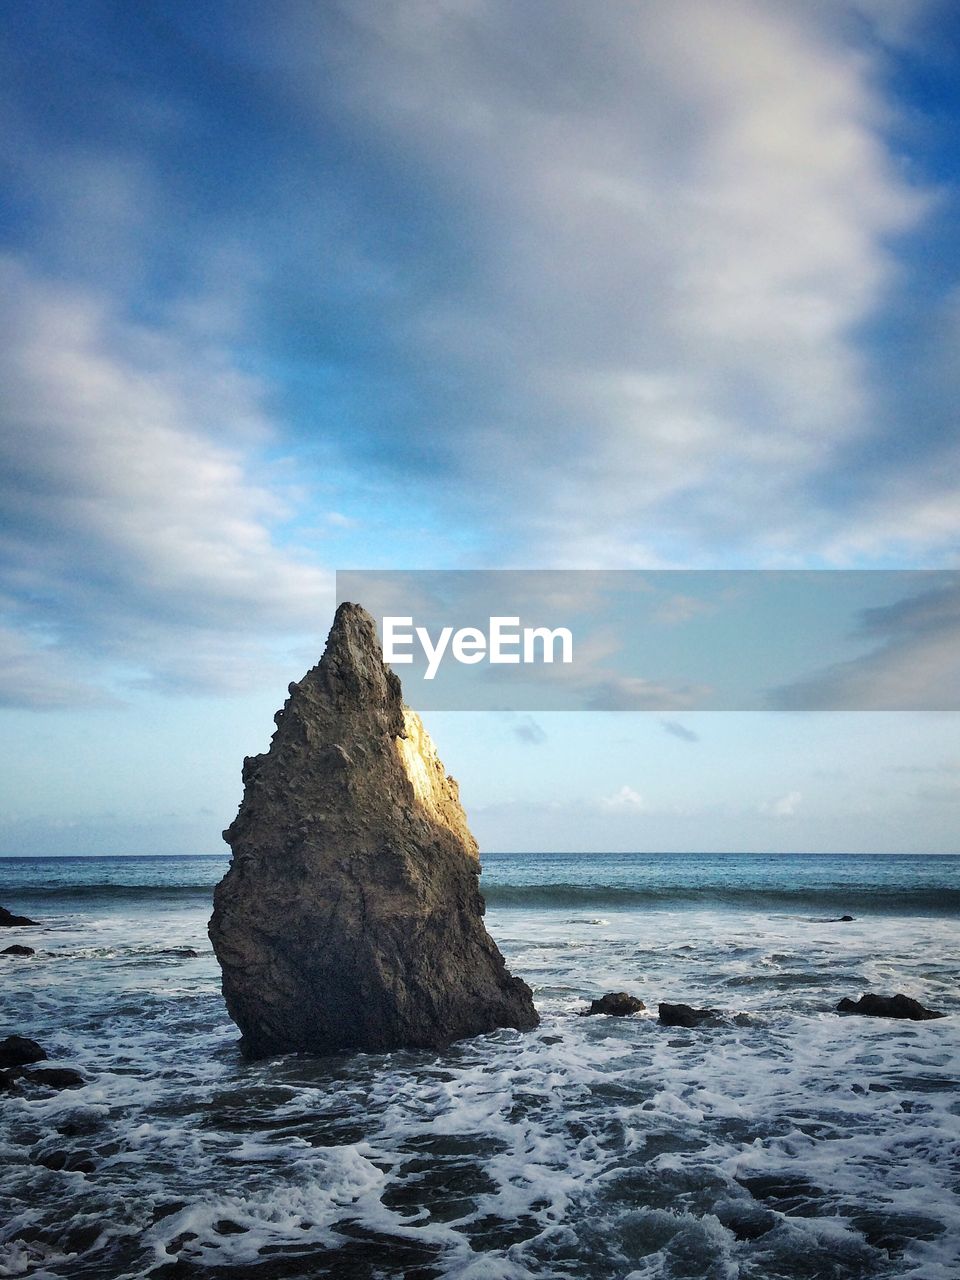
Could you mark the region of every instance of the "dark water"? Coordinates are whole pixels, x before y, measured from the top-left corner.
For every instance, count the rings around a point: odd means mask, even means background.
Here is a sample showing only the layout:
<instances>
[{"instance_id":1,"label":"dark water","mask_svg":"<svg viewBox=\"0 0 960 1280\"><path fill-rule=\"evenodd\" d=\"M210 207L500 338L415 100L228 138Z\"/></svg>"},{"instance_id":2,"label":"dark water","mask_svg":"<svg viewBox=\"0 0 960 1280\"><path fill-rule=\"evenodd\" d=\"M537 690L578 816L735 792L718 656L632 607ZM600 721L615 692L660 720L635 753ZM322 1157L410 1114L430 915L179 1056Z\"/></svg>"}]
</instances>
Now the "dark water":
<instances>
[{"instance_id":1,"label":"dark water","mask_svg":"<svg viewBox=\"0 0 960 1280\"><path fill-rule=\"evenodd\" d=\"M0 1277L468 1277L472 1280L524 1280L528 1277L880 1278L956 1279L960 1260L955 1234L960 1113L956 1090L959 858L493 855L484 859L488 925L514 969L530 982L544 1020L538 1032L480 1037L446 1052L243 1064L219 995L217 968L205 936L211 890L227 859L15 859L0 863L0 902L44 921L42 930L5 930L4 943L26 940L38 953L27 959L2 958L2 1028L40 1039L56 1063L79 1066L89 1082L80 1090L0 1101ZM905 991L953 1016L920 1024L836 1017L836 1000L866 990ZM586 997L625 987L655 1011L622 1021L575 1016ZM660 998L712 1006L723 1016L697 1032L663 1028L654 1015ZM843 925L826 920L848 912L858 919Z\"/></svg>"}]
</instances>

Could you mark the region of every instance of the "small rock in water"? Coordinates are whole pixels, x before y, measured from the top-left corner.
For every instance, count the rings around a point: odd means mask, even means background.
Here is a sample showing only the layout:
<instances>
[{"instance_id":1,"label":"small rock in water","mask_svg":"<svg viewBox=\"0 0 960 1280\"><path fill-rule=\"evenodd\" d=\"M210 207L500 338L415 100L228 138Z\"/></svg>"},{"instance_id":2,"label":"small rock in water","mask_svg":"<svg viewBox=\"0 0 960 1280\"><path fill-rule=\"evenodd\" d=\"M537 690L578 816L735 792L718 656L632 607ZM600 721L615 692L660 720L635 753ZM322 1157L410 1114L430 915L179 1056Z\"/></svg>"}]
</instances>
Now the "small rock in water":
<instances>
[{"instance_id":1,"label":"small rock in water","mask_svg":"<svg viewBox=\"0 0 960 1280\"><path fill-rule=\"evenodd\" d=\"M714 1206L714 1213L723 1226L732 1231L738 1240L755 1240L768 1233L777 1225L779 1220L774 1212L754 1202L730 1200L722 1202Z\"/></svg>"},{"instance_id":2,"label":"small rock in water","mask_svg":"<svg viewBox=\"0 0 960 1280\"><path fill-rule=\"evenodd\" d=\"M213 1228L219 1235L226 1235L241 1234L246 1232L247 1228L236 1222L230 1219L221 1219L213 1224Z\"/></svg>"},{"instance_id":3,"label":"small rock in water","mask_svg":"<svg viewBox=\"0 0 960 1280\"><path fill-rule=\"evenodd\" d=\"M164 1218L175 1215L181 1211L187 1206L187 1202L183 1200L172 1200L158 1203L154 1207L151 1214L150 1221L152 1226Z\"/></svg>"},{"instance_id":4,"label":"small rock in water","mask_svg":"<svg viewBox=\"0 0 960 1280\"><path fill-rule=\"evenodd\" d=\"M839 918L838 922L854 922L854 917L848 914L844 914Z\"/></svg>"},{"instance_id":5,"label":"small rock in water","mask_svg":"<svg viewBox=\"0 0 960 1280\"><path fill-rule=\"evenodd\" d=\"M33 1083L40 1084L57 1090L83 1087L86 1083L84 1077L77 1071L71 1068L64 1068L50 1067L48 1068L38 1068L24 1073L26 1079Z\"/></svg>"},{"instance_id":6,"label":"small rock in water","mask_svg":"<svg viewBox=\"0 0 960 1280\"><path fill-rule=\"evenodd\" d=\"M97 1161L93 1152L86 1150L71 1151L58 1149L53 1151L41 1153L35 1157L37 1163L53 1171L59 1171L91 1173L97 1169Z\"/></svg>"},{"instance_id":7,"label":"small rock in water","mask_svg":"<svg viewBox=\"0 0 960 1280\"><path fill-rule=\"evenodd\" d=\"M64 1137L88 1136L102 1130L106 1122L105 1116L101 1110L92 1107L88 1108L78 1107L56 1126L57 1133Z\"/></svg>"},{"instance_id":8,"label":"small rock in water","mask_svg":"<svg viewBox=\"0 0 960 1280\"><path fill-rule=\"evenodd\" d=\"M855 1002L848 998L842 999L836 1007L837 1012L857 1014L867 1016L914 1020L929 1020L947 1016L941 1012L927 1009L916 1000L901 993L891 996L884 996L868 993Z\"/></svg>"},{"instance_id":9,"label":"small rock in water","mask_svg":"<svg viewBox=\"0 0 960 1280\"><path fill-rule=\"evenodd\" d=\"M38 926L38 922L32 920L27 917L13 914L6 908L0 906L0 927L31 926Z\"/></svg>"},{"instance_id":10,"label":"small rock in water","mask_svg":"<svg viewBox=\"0 0 960 1280\"><path fill-rule=\"evenodd\" d=\"M18 1092L17 1073L13 1070L0 1070L0 1093L14 1093Z\"/></svg>"},{"instance_id":11,"label":"small rock in water","mask_svg":"<svg viewBox=\"0 0 960 1280\"><path fill-rule=\"evenodd\" d=\"M580 1016L603 1015L622 1017L630 1015L646 1009L643 1001L625 992L612 992L592 1001L589 1009L580 1011Z\"/></svg>"},{"instance_id":12,"label":"small rock in water","mask_svg":"<svg viewBox=\"0 0 960 1280\"><path fill-rule=\"evenodd\" d=\"M35 954L35 950L31 947L20 944L14 944L3 949L0 954L15 956L29 956Z\"/></svg>"},{"instance_id":13,"label":"small rock in water","mask_svg":"<svg viewBox=\"0 0 960 1280\"><path fill-rule=\"evenodd\" d=\"M16 1035L11 1035L0 1041L0 1068L22 1067L46 1059L47 1055L43 1048L34 1040Z\"/></svg>"},{"instance_id":14,"label":"small rock in water","mask_svg":"<svg viewBox=\"0 0 960 1280\"><path fill-rule=\"evenodd\" d=\"M708 1008L697 1009L682 1003L675 1004L662 1002L658 1008L660 1022L667 1026L676 1026L692 1028L716 1016L716 1011Z\"/></svg>"}]
</instances>

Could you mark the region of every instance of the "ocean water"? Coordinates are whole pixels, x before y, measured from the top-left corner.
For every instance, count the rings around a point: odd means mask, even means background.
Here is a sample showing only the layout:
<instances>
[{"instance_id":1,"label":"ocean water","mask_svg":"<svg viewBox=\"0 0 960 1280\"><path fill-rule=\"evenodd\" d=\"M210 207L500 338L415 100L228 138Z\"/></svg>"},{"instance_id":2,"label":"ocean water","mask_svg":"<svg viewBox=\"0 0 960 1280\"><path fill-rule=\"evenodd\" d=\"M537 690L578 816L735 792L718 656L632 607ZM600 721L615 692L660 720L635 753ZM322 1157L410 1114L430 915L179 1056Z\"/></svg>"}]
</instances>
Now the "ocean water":
<instances>
[{"instance_id":1,"label":"ocean water","mask_svg":"<svg viewBox=\"0 0 960 1280\"><path fill-rule=\"evenodd\" d=\"M509 1280L537 1277L730 1280L956 1279L959 1275L960 1101L957 1089L960 857L486 855L487 923L513 970L531 983L543 1021L535 1033L498 1032L434 1053L242 1062L220 997L218 968L206 937L211 892L227 858L7 860L0 862L0 903L43 921L42 929L4 930L3 945L23 939L38 950L30 959L2 957L2 1034L38 1038L56 1064L79 1066L89 1082L81 1090L0 1099L0 1275L52 1280L166 1277ZM904 992L952 1016L924 1024L837 1016L836 1001L868 991ZM644 998L650 1012L625 1019L577 1017L587 998L623 988ZM661 1027L655 1014L660 999L712 1006L722 1017L694 1031Z\"/></svg>"}]
</instances>

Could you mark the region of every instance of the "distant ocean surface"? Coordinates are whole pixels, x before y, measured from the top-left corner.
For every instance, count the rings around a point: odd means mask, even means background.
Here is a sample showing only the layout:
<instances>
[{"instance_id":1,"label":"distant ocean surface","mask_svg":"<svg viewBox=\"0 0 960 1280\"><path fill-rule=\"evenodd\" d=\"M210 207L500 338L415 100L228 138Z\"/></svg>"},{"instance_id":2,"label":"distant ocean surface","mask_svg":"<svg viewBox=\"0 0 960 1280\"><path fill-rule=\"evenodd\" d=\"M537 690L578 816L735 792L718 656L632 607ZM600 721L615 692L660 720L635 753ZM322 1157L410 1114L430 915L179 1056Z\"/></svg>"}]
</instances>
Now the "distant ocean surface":
<instances>
[{"instance_id":1,"label":"distant ocean surface","mask_svg":"<svg viewBox=\"0 0 960 1280\"><path fill-rule=\"evenodd\" d=\"M37 1038L56 1065L77 1066L89 1081L83 1089L0 1098L0 1275L52 1280L220 1277L231 1280L527 1279L662 1280L957 1280L960 1113L957 1081L960 956L960 857L486 854L487 924L512 969L531 984L543 1022L532 1034L505 1031L457 1044L447 1052L241 1062L219 991L219 971L205 934L213 888L228 858L0 859L0 904L41 921L42 928L2 930L0 946L25 941L36 955L1 958L0 1032ZM839 998L902 991L952 1016L926 1024L837 1016ZM575 1016L589 998L622 989L645 999L649 1013L626 1019ZM695 1031L662 1027L655 1014L661 999L713 1007L722 1018Z\"/></svg>"}]
</instances>

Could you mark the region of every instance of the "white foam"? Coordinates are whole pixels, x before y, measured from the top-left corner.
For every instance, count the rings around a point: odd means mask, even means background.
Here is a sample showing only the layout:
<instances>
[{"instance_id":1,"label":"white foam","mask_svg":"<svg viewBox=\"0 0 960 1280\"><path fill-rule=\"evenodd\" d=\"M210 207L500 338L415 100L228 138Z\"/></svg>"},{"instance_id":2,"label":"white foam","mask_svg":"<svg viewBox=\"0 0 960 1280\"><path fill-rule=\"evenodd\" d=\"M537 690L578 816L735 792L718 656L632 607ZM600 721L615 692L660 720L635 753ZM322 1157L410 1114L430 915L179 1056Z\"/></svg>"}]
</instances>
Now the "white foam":
<instances>
[{"instance_id":1,"label":"white foam","mask_svg":"<svg viewBox=\"0 0 960 1280\"><path fill-rule=\"evenodd\" d=\"M952 1164L960 1133L950 1076L960 1048L958 1018L918 1024L836 1016L836 1000L869 989L901 989L936 1007L956 1009L952 921L884 918L833 926L796 916L710 912L610 912L602 919L491 908L487 922L513 967L537 985L544 1021L534 1033L499 1032L456 1046L449 1052L242 1064L220 999L218 973L204 938L205 916L181 908L129 922L118 914L53 923L38 964L10 975L9 1030L34 1036L89 1079L83 1090L3 1099L7 1133L41 1137L0 1146L6 1192L26 1207L0 1230L0 1274L69 1279L72 1264L57 1235L98 1215L134 1275L177 1256L205 1266L253 1265L263 1248L331 1248L365 1234L424 1246L448 1276L503 1280L571 1274L585 1277L689 1275L692 1258L704 1276L783 1274L791 1255L840 1267L839 1276L871 1274L944 1280L958 1273ZM38 1141L99 1151L95 1175L57 1173L37 1164ZM728 1200L773 1212L773 1227L755 1240L740 1241L713 1211ZM575 1016L587 997L628 990L648 1002L648 1014L624 1019ZM695 1030L662 1027L654 1012L662 999L718 1008L724 1020ZM863 1214L902 1223L902 1253L894 1264L864 1236ZM59 1140L54 1131L73 1115L86 1115L95 1132ZM160 948L192 946L202 955L155 964ZM165 1199L184 1206L150 1225L150 1212ZM802 1215L790 1208L790 1188L810 1201ZM244 1229L225 1236L215 1226L224 1219ZM739 1011L752 1015L752 1026L731 1021Z\"/></svg>"}]
</instances>

